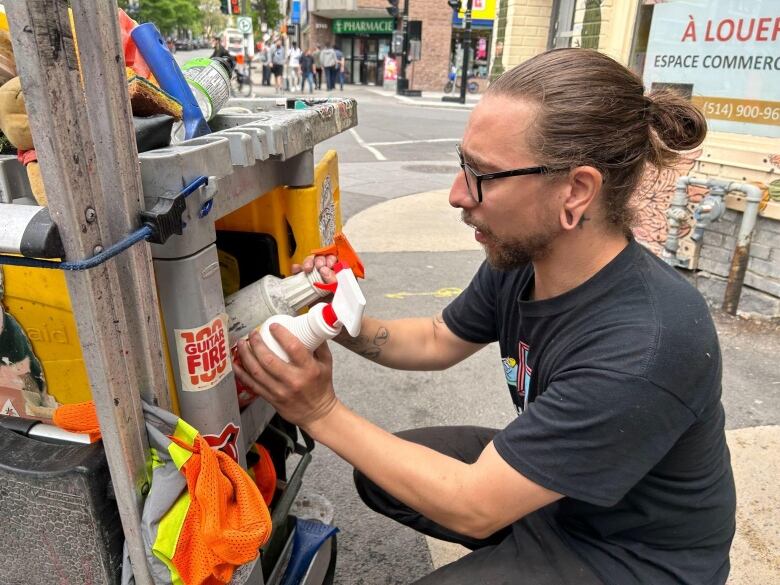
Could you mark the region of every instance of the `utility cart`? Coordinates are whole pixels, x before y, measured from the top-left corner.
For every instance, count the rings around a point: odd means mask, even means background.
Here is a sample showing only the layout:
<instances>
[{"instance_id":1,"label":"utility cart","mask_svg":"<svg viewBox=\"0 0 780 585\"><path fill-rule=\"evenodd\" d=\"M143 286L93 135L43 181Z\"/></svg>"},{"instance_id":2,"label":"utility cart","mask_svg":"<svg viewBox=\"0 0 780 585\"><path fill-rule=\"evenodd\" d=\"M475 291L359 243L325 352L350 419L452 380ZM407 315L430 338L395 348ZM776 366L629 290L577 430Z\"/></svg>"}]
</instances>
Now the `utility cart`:
<instances>
[{"instance_id":1,"label":"utility cart","mask_svg":"<svg viewBox=\"0 0 780 585\"><path fill-rule=\"evenodd\" d=\"M234 576L238 583L280 583L293 551L298 519L291 513L313 445L260 398L241 409L229 355L230 336L226 297L268 274L289 276L292 263L301 261L311 250L330 244L341 226L337 155L331 151L315 162L314 146L358 124L355 100L233 99L210 123L212 134L138 154L129 104L116 6L104 0L72 0L78 60L65 0L16 0L5 3L16 60L48 201L46 208L34 204L24 171L15 156L0 156L0 254L5 255L2 282L4 312L24 331L43 370L47 393L60 403L94 400L103 441L78 445L73 436L32 418L3 417L0 431L0 584L110 584L122 582L123 543L137 585L155 584L141 530L144 500L150 489L152 461L144 420L144 402L177 414L246 469L248 453L261 437L272 455L279 482L270 508L274 529L251 572ZM332 579L336 540L329 538L306 564L302 583L322 583ZM19 258L19 265L7 265L8 256Z\"/></svg>"}]
</instances>

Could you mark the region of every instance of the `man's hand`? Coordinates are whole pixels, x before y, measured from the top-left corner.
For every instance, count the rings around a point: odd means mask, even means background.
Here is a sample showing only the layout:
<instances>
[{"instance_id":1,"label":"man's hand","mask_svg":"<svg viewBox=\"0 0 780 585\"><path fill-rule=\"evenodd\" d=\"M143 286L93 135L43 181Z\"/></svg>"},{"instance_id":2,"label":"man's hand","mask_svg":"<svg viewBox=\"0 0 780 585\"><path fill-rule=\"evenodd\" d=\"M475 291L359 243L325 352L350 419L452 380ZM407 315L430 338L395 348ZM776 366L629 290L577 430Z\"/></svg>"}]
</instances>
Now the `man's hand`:
<instances>
[{"instance_id":1,"label":"man's hand","mask_svg":"<svg viewBox=\"0 0 780 585\"><path fill-rule=\"evenodd\" d=\"M324 342L312 355L295 336L282 326L275 324L270 329L271 333L290 358L290 363L286 363L275 355L264 343L258 331L253 331L249 338L238 341L238 350L242 366L233 365L239 380L259 396L269 402L285 420L304 428L328 414L338 403L332 383L332 355Z\"/></svg>"},{"instance_id":2,"label":"man's hand","mask_svg":"<svg viewBox=\"0 0 780 585\"><path fill-rule=\"evenodd\" d=\"M304 259L303 264L293 264L291 268L292 273L296 274L302 271L306 273L309 273L316 269L326 283L336 282L336 275L332 267L339 261L335 255L319 256L310 255Z\"/></svg>"}]
</instances>

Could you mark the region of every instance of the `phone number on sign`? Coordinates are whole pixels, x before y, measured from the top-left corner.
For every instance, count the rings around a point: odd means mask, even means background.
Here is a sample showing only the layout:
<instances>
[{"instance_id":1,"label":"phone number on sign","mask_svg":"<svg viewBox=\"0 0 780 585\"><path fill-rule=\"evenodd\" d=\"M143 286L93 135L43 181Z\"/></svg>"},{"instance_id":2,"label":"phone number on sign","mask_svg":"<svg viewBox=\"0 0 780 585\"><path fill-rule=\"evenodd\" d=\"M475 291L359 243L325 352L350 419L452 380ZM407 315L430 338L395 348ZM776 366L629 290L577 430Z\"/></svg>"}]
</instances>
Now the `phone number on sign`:
<instances>
[{"instance_id":1,"label":"phone number on sign","mask_svg":"<svg viewBox=\"0 0 780 585\"><path fill-rule=\"evenodd\" d=\"M763 106L737 103L705 101L702 105L702 110L705 116L709 118L734 121L739 122L749 122L769 124L780 122L780 107Z\"/></svg>"}]
</instances>

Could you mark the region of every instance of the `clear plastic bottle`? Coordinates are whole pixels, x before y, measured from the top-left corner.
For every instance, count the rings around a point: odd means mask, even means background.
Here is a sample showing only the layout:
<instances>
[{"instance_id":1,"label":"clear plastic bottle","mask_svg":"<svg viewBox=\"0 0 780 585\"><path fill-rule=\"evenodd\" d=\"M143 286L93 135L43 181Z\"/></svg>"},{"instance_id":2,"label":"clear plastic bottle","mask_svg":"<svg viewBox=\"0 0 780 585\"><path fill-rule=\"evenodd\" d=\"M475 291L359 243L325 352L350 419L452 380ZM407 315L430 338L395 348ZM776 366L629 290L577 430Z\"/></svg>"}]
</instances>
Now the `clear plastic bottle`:
<instances>
[{"instance_id":1,"label":"clear plastic bottle","mask_svg":"<svg viewBox=\"0 0 780 585\"><path fill-rule=\"evenodd\" d=\"M211 120L227 101L230 96L230 81L234 63L230 59L223 57L215 58L198 58L190 60L182 66L182 72L193 92L206 120Z\"/></svg>"},{"instance_id":2,"label":"clear plastic bottle","mask_svg":"<svg viewBox=\"0 0 780 585\"><path fill-rule=\"evenodd\" d=\"M211 120L224 105L230 97L230 81L234 65L230 59L222 57L214 58L197 58L187 61L182 67L182 73L188 84L203 114L205 120ZM173 130L174 141L179 142L184 139L184 129L182 123L177 123Z\"/></svg>"}]
</instances>

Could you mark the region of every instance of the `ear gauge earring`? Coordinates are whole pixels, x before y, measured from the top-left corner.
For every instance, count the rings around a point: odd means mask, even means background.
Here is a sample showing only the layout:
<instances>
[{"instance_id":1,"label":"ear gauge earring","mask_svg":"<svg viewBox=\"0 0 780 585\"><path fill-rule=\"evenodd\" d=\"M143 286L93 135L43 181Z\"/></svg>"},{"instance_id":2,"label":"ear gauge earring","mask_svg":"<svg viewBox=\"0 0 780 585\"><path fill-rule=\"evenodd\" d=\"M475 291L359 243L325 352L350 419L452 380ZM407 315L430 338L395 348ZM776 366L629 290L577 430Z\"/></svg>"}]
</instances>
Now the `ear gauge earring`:
<instances>
[{"instance_id":1,"label":"ear gauge earring","mask_svg":"<svg viewBox=\"0 0 780 585\"><path fill-rule=\"evenodd\" d=\"M574 227L575 225L573 214L570 211L566 210L565 213L566 221L568 225L566 226L570 229Z\"/></svg>"}]
</instances>

